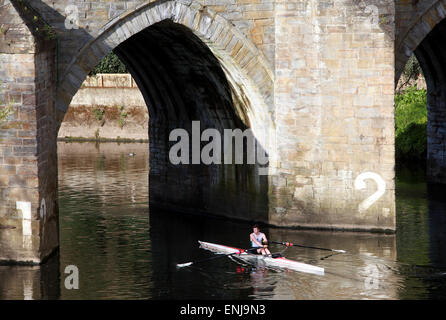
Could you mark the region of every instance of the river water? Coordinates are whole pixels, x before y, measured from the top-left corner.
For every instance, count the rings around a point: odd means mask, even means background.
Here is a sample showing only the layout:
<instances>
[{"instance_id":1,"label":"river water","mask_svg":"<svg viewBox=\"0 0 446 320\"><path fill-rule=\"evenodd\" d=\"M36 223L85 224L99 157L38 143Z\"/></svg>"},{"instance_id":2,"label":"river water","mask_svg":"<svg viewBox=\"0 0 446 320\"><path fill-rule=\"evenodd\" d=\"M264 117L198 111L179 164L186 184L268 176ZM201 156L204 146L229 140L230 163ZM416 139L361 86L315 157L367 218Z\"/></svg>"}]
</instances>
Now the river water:
<instances>
[{"instance_id":1,"label":"river water","mask_svg":"<svg viewBox=\"0 0 446 320\"><path fill-rule=\"evenodd\" d=\"M249 246L250 224L200 216L181 215L167 212L148 212L148 148L146 144L86 143L67 143L59 142L59 159L60 252L43 266L0 266L0 299L446 299L446 204L444 188L426 185L423 173L415 170L397 170L397 233L393 235L361 233L293 230L270 228L263 230L270 239L320 247L343 249L349 253L328 256L330 252L294 247L284 251L286 257L326 268L324 277L291 271L276 270L238 263L226 257L180 269L175 268L177 263L210 257L212 253L199 249L197 239L240 247ZM70 265L79 267L79 290L65 289L65 268ZM283 247L271 245L272 251L282 251ZM130 151L136 153L134 157L129 156Z\"/></svg>"}]
</instances>

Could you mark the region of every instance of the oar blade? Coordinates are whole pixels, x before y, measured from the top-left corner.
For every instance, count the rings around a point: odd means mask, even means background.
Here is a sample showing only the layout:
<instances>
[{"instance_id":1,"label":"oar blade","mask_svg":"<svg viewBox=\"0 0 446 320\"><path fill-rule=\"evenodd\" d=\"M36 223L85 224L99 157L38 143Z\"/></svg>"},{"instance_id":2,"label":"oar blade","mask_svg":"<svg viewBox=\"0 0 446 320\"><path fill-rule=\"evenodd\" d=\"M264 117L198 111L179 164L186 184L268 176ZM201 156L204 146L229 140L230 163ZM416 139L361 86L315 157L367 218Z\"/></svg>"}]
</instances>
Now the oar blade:
<instances>
[{"instance_id":1,"label":"oar blade","mask_svg":"<svg viewBox=\"0 0 446 320\"><path fill-rule=\"evenodd\" d=\"M178 264L177 263L177 268L180 268L187 267L193 264L193 262L186 262L188 263Z\"/></svg>"}]
</instances>

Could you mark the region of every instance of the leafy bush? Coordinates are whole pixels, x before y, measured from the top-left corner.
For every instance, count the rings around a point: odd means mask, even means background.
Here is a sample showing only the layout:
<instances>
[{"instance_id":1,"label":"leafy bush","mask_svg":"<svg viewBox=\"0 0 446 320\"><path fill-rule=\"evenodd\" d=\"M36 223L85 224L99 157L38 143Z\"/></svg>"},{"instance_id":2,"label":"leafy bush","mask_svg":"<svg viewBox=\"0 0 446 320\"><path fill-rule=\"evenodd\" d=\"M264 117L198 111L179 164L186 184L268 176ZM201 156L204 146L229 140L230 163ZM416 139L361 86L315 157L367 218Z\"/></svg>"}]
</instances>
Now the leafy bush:
<instances>
[{"instance_id":1,"label":"leafy bush","mask_svg":"<svg viewBox=\"0 0 446 320\"><path fill-rule=\"evenodd\" d=\"M417 79L419 75L423 74L421 67L419 63L414 54L412 54L412 55L408 60L404 69L403 74L406 79Z\"/></svg>"},{"instance_id":2,"label":"leafy bush","mask_svg":"<svg viewBox=\"0 0 446 320\"><path fill-rule=\"evenodd\" d=\"M103 109L99 109L97 108L93 110L93 112L95 116L96 120L101 121L105 113L105 110Z\"/></svg>"},{"instance_id":3,"label":"leafy bush","mask_svg":"<svg viewBox=\"0 0 446 320\"><path fill-rule=\"evenodd\" d=\"M426 90L419 90L415 87L410 87L401 94L395 94L395 140L396 158L400 160L405 160L422 161L426 159L427 145L427 99Z\"/></svg>"},{"instance_id":4,"label":"leafy bush","mask_svg":"<svg viewBox=\"0 0 446 320\"><path fill-rule=\"evenodd\" d=\"M90 75L94 75L100 73L128 73L127 69L125 65L119 58L115 53L111 52L111 53L104 57L101 61L91 73L90 71Z\"/></svg>"},{"instance_id":5,"label":"leafy bush","mask_svg":"<svg viewBox=\"0 0 446 320\"><path fill-rule=\"evenodd\" d=\"M400 80L398 84L397 93L402 93L403 90L412 83L418 79L420 75L424 75L421 67L419 63L414 54L412 54L412 55L408 60L402 73L401 79Z\"/></svg>"}]
</instances>

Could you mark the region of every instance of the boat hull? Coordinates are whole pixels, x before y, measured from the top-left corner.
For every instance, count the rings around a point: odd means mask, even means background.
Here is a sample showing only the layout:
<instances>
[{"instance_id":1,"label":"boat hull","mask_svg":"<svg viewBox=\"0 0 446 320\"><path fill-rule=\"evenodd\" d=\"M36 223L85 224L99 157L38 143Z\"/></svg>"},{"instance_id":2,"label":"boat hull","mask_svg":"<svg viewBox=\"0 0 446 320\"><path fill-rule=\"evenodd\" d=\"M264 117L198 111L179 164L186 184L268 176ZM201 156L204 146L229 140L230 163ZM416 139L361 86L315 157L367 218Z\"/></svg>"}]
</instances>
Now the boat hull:
<instances>
[{"instance_id":1,"label":"boat hull","mask_svg":"<svg viewBox=\"0 0 446 320\"><path fill-rule=\"evenodd\" d=\"M261 262L267 266L281 268L285 268L297 271L302 272L319 275L324 275L324 268L319 267L287 259L283 257L278 257L276 258L242 252L243 250L239 248L232 247L200 241L198 241L201 248L217 253L222 254L229 254L233 253L235 257L248 262L252 263L256 263Z\"/></svg>"}]
</instances>

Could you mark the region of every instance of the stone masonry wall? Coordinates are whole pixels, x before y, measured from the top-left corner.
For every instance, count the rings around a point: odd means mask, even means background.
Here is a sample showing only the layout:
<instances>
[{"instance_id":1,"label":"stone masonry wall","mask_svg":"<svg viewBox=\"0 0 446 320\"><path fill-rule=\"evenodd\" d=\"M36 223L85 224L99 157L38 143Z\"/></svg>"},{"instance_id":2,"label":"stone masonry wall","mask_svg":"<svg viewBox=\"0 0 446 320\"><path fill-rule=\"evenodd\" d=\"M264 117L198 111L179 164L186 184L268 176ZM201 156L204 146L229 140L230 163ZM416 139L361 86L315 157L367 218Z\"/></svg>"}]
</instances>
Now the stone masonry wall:
<instances>
[{"instance_id":1,"label":"stone masonry wall","mask_svg":"<svg viewBox=\"0 0 446 320\"><path fill-rule=\"evenodd\" d=\"M394 186L394 138L393 119L394 75L393 52L394 28L392 20L394 13L393 1L279 1L276 6L276 86L275 99L278 146L283 171L276 177L274 189L275 198L270 205L270 221L279 225L291 225L361 229L393 229L395 225Z\"/></svg>"},{"instance_id":2,"label":"stone masonry wall","mask_svg":"<svg viewBox=\"0 0 446 320\"><path fill-rule=\"evenodd\" d=\"M0 9L0 24L3 30L0 42L0 69L2 85L1 100L1 107L10 106L12 112L0 125L0 261L9 261L38 263L45 259L58 245L57 200L56 196L57 186L57 170L54 128L55 75L56 47L54 42L47 38L48 34L40 32L44 29L44 24L35 11L25 10L23 5L13 5L4 0Z\"/></svg>"},{"instance_id":3,"label":"stone masonry wall","mask_svg":"<svg viewBox=\"0 0 446 320\"><path fill-rule=\"evenodd\" d=\"M110 139L115 140L124 139L141 140L148 141L148 125L149 121L148 108L144 99L134 80L130 74L96 74L98 75L88 77L74 97L66 114L58 133L59 139Z\"/></svg>"},{"instance_id":4,"label":"stone masonry wall","mask_svg":"<svg viewBox=\"0 0 446 320\"><path fill-rule=\"evenodd\" d=\"M37 218L39 203L38 178L37 141L36 132L37 126L35 104L29 100L30 95L34 94L35 87L34 76L34 53L26 54L0 54L0 65L4 76L2 78L4 89L3 93L5 102L11 106L14 111L1 126L0 133L0 239L1 246L0 260L13 260L20 261L24 259L38 261L38 224L30 222ZM25 213L17 208L17 201L30 202L33 215L24 216ZM23 224L31 224L32 233L23 235ZM34 247L29 243L36 243ZM5 79L10 79L7 83Z\"/></svg>"},{"instance_id":5,"label":"stone masonry wall","mask_svg":"<svg viewBox=\"0 0 446 320\"><path fill-rule=\"evenodd\" d=\"M37 125L37 160L39 191L39 214L37 217L40 223L40 237L39 260L42 261L49 256L59 245L59 226L58 197L57 192L58 188L57 143L57 135L55 134L56 122L55 110L56 82L56 46L53 41L38 52L35 58L36 89L34 99L36 107Z\"/></svg>"},{"instance_id":6,"label":"stone masonry wall","mask_svg":"<svg viewBox=\"0 0 446 320\"><path fill-rule=\"evenodd\" d=\"M60 1L44 0L39 0L32 3L33 7L39 11L42 15L58 32L60 41L60 65L59 70L64 70L65 66L72 61L72 53L77 51L97 34L107 21L111 20L126 12L130 12L136 9L139 5L159 1L133 0L129 1L115 0L110 1L88 0L64 0ZM255 43L269 60L270 64L274 66L274 0L198 0L197 3L207 7L220 14ZM70 15L78 21L79 29L66 30L65 25L65 18ZM76 6L78 14L72 13L70 5ZM73 42L73 35L78 40ZM187 0L182 2L191 3Z\"/></svg>"}]
</instances>

